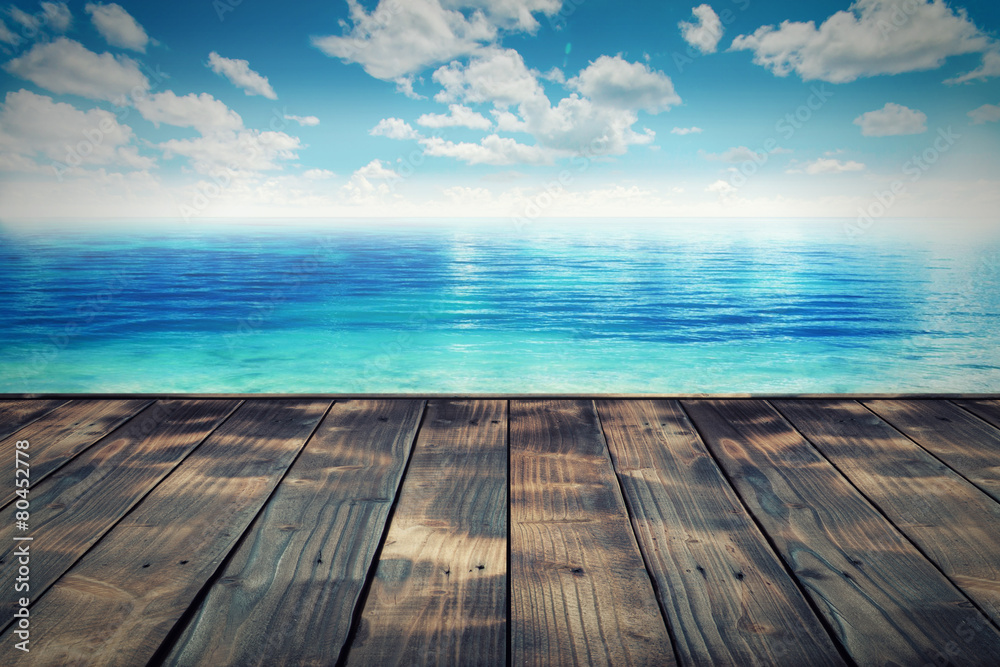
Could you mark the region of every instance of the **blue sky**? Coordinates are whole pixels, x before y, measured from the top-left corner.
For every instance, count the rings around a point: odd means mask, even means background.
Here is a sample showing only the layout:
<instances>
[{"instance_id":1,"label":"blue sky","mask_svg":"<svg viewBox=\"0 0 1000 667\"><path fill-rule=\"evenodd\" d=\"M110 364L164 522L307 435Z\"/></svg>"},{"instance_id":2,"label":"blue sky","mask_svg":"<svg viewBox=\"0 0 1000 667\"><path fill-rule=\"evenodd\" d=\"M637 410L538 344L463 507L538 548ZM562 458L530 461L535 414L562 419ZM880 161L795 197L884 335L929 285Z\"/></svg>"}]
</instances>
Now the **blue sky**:
<instances>
[{"instance_id":1,"label":"blue sky","mask_svg":"<svg viewBox=\"0 0 1000 667\"><path fill-rule=\"evenodd\" d=\"M705 4L595 0L402 0L273 3L261 0L183 0L172 3L21 2L1 7L0 215L2 219L156 217L192 220L216 217L507 217L522 221L563 216L827 216L866 219L885 216L988 217L1000 209L1000 10L992 0L959 3L923 0L868 0L814 3L719 0Z\"/></svg>"}]
</instances>

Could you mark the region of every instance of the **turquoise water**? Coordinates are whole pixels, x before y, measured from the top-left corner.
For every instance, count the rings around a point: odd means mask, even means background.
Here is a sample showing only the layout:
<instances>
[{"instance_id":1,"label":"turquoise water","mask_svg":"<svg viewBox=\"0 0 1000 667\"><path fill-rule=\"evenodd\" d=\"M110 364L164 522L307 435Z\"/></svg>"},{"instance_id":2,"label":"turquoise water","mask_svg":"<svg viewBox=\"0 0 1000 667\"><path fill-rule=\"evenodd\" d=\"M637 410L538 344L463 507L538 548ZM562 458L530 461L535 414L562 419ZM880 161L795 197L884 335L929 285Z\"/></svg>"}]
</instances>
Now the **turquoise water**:
<instances>
[{"instance_id":1,"label":"turquoise water","mask_svg":"<svg viewBox=\"0 0 1000 667\"><path fill-rule=\"evenodd\" d=\"M171 228L147 223L97 232L89 223L45 227L0 225L0 301L0 392L657 392L964 392L1000 390L1000 245L995 224L973 228L947 221L882 221L858 238L845 235L844 221L786 220L539 221L523 226L501 220L439 224L367 222L220 224Z\"/></svg>"}]
</instances>

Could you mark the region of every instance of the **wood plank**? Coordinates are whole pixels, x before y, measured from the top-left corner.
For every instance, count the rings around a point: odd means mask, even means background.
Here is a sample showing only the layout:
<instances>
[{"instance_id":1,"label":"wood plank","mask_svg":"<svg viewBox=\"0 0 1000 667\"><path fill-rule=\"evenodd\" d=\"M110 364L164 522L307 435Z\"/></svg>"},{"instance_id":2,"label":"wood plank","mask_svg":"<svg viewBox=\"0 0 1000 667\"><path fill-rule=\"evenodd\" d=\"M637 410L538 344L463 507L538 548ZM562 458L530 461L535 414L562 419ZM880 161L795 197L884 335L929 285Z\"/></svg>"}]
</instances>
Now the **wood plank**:
<instances>
[{"instance_id":1,"label":"wood plank","mask_svg":"<svg viewBox=\"0 0 1000 667\"><path fill-rule=\"evenodd\" d=\"M804 435L943 572L996 622L1000 621L1000 504L855 401L783 401L773 401L776 408Z\"/></svg>"},{"instance_id":2,"label":"wood plank","mask_svg":"<svg viewBox=\"0 0 1000 667\"><path fill-rule=\"evenodd\" d=\"M955 404L969 411L995 427L1000 429L1000 400L953 400Z\"/></svg>"},{"instance_id":3,"label":"wood plank","mask_svg":"<svg viewBox=\"0 0 1000 667\"><path fill-rule=\"evenodd\" d=\"M417 400L337 401L290 470L166 660L169 665L336 665L351 625L352 616L377 548L421 418L424 402Z\"/></svg>"},{"instance_id":4,"label":"wood plank","mask_svg":"<svg viewBox=\"0 0 1000 667\"><path fill-rule=\"evenodd\" d=\"M685 401L681 402L750 509L857 664L940 664L969 665L1000 664L1000 634L966 597L881 514L769 404L760 400Z\"/></svg>"},{"instance_id":5,"label":"wood plank","mask_svg":"<svg viewBox=\"0 0 1000 667\"><path fill-rule=\"evenodd\" d=\"M434 401L430 402L403 484L356 635L349 649L347 665L504 665L506 661L507 445L506 401Z\"/></svg>"},{"instance_id":6,"label":"wood plank","mask_svg":"<svg viewBox=\"0 0 1000 667\"><path fill-rule=\"evenodd\" d=\"M551 400L547 401L513 401L510 408L511 618L512 665L588 664L639 665L675 665L671 641L634 536L592 401Z\"/></svg>"},{"instance_id":7,"label":"wood plank","mask_svg":"<svg viewBox=\"0 0 1000 667\"><path fill-rule=\"evenodd\" d=\"M33 487L66 462L89 447L152 403L152 399L135 399L131 400L88 400L74 401L49 413L10 436L0 441L0 474L3 479L14 479L16 441L26 440L30 442L29 455L31 482ZM16 499L13 484L4 492L0 492L0 508Z\"/></svg>"},{"instance_id":8,"label":"wood plank","mask_svg":"<svg viewBox=\"0 0 1000 667\"><path fill-rule=\"evenodd\" d=\"M32 636L30 651L13 657L10 664L55 665L140 665L148 661L250 524L330 405L330 401L258 400L246 402L217 430L39 599L31 610ZM0 640L9 647L14 642L9 629Z\"/></svg>"},{"instance_id":9,"label":"wood plank","mask_svg":"<svg viewBox=\"0 0 1000 667\"><path fill-rule=\"evenodd\" d=\"M1000 502L1000 430L992 426L952 403L941 400L921 400L917 401L861 401L865 406L877 414L885 421L933 454L996 500Z\"/></svg>"},{"instance_id":10,"label":"wood plank","mask_svg":"<svg viewBox=\"0 0 1000 667\"><path fill-rule=\"evenodd\" d=\"M23 399L0 401L0 439L6 439L20 429L68 402L66 399Z\"/></svg>"},{"instance_id":11,"label":"wood plank","mask_svg":"<svg viewBox=\"0 0 1000 667\"><path fill-rule=\"evenodd\" d=\"M676 401L629 401L597 401L598 411L629 509L636 536L660 592L682 664L749 665L845 665L836 647L802 593L747 512Z\"/></svg>"},{"instance_id":12,"label":"wood plank","mask_svg":"<svg viewBox=\"0 0 1000 667\"><path fill-rule=\"evenodd\" d=\"M220 423L236 408L238 401L162 401L142 412L138 418L110 435L66 466L62 471L37 485L33 484L30 491L30 531L15 531L15 505L0 511L0 564L15 563L18 545L13 536L32 536L30 598L36 600L151 489L162 479ZM17 596L3 595L0 600L0 630L5 629L17 605ZM0 569L0 591L14 591L17 568L6 566Z\"/></svg>"}]
</instances>

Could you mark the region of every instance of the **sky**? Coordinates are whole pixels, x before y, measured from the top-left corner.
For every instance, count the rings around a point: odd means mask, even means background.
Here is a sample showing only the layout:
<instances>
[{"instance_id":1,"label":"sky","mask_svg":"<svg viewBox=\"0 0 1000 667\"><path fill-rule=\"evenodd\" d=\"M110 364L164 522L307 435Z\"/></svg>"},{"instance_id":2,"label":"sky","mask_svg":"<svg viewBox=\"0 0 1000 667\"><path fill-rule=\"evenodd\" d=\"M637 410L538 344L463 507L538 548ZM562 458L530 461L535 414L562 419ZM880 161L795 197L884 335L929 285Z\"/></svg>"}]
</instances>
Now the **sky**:
<instances>
[{"instance_id":1,"label":"sky","mask_svg":"<svg viewBox=\"0 0 1000 667\"><path fill-rule=\"evenodd\" d=\"M713 0L707 4L597 0L410 0L348 1L180 0L170 3L18 2L0 7L0 220L166 218L192 222L215 218L502 217L522 222L551 217L847 217L863 226L880 217L990 218L1000 209L1000 8L994 0L899 0L817 1Z\"/></svg>"}]
</instances>

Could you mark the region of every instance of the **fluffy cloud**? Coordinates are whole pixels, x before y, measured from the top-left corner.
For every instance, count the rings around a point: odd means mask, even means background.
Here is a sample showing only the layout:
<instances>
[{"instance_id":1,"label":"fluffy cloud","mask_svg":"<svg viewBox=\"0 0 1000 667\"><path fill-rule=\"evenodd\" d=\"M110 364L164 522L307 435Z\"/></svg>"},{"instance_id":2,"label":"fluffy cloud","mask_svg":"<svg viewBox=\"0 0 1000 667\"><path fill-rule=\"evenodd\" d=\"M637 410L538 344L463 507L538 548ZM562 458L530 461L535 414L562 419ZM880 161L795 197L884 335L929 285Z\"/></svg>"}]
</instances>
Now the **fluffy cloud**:
<instances>
[{"instance_id":1,"label":"fluffy cloud","mask_svg":"<svg viewBox=\"0 0 1000 667\"><path fill-rule=\"evenodd\" d=\"M972 120L974 124L981 124L1000 121L1000 105L986 104L971 111L967 114Z\"/></svg>"},{"instance_id":2,"label":"fluffy cloud","mask_svg":"<svg viewBox=\"0 0 1000 667\"><path fill-rule=\"evenodd\" d=\"M421 135L407 123L401 119L395 117L382 119L375 127L370 130L369 134L373 136L383 136L391 139L400 140L405 140L418 139Z\"/></svg>"},{"instance_id":3,"label":"fluffy cloud","mask_svg":"<svg viewBox=\"0 0 1000 667\"><path fill-rule=\"evenodd\" d=\"M303 147L299 139L282 132L250 130L234 131L214 132L208 135L190 139L172 140L159 144L167 159L177 156L187 157L196 171L203 174L213 175L224 172L235 174L280 169L279 160L297 160L297 151Z\"/></svg>"},{"instance_id":4,"label":"fluffy cloud","mask_svg":"<svg viewBox=\"0 0 1000 667\"><path fill-rule=\"evenodd\" d=\"M301 126L318 126L320 122L319 118L312 116L307 116L287 115L287 114L283 116L285 120L291 120L297 122Z\"/></svg>"},{"instance_id":5,"label":"fluffy cloud","mask_svg":"<svg viewBox=\"0 0 1000 667\"><path fill-rule=\"evenodd\" d=\"M975 26L964 10L954 11L941 0L912 0L903 4L889 0L857 0L848 10L835 13L817 28L813 22L783 22L779 27L763 26L751 35L741 35L732 42L731 50L752 50L755 63L768 68L780 77L795 71L803 80L820 80L836 83L850 82L862 77L935 69L951 56L990 50L990 39Z\"/></svg>"},{"instance_id":6,"label":"fluffy cloud","mask_svg":"<svg viewBox=\"0 0 1000 667\"><path fill-rule=\"evenodd\" d=\"M15 167L20 171L36 171L31 166L37 158L60 163L59 169L92 165L119 165L137 169L149 169L156 165L152 159L140 156L133 143L134 135L130 126L120 124L114 113L101 109L94 109L84 112L69 104L54 101L50 97L36 94L26 90L7 93L4 103L0 107L0 155L4 156L4 164L9 168Z\"/></svg>"},{"instance_id":7,"label":"fluffy cloud","mask_svg":"<svg viewBox=\"0 0 1000 667\"><path fill-rule=\"evenodd\" d=\"M95 27L109 45L125 48L144 53L149 40L148 36L142 26L122 7L115 3L106 4L88 3L85 8L86 12L91 15L91 19Z\"/></svg>"},{"instance_id":8,"label":"fluffy cloud","mask_svg":"<svg viewBox=\"0 0 1000 667\"><path fill-rule=\"evenodd\" d=\"M399 174L383 165L380 160L374 159L368 164L354 172L348 182L343 188L344 192L352 203L361 204L368 204L387 197L393 192L393 183L400 178ZM382 183L372 183L373 179Z\"/></svg>"},{"instance_id":9,"label":"fluffy cloud","mask_svg":"<svg viewBox=\"0 0 1000 667\"><path fill-rule=\"evenodd\" d=\"M269 99L277 99L277 95L269 83L267 78L250 69L248 61L244 60L226 58L213 51L209 56L208 66L214 72L223 76L236 86L242 88L246 95L260 95Z\"/></svg>"},{"instance_id":10,"label":"fluffy cloud","mask_svg":"<svg viewBox=\"0 0 1000 667\"><path fill-rule=\"evenodd\" d=\"M697 20L696 24L682 21L678 24L683 38L688 44L699 49L703 53L714 53L723 33L723 27L720 18L708 4L703 4L691 10Z\"/></svg>"},{"instance_id":11,"label":"fluffy cloud","mask_svg":"<svg viewBox=\"0 0 1000 667\"><path fill-rule=\"evenodd\" d=\"M831 158L819 158L800 167L787 170L787 173L805 173L810 175L829 174L836 174L857 171L862 171L866 168L864 164L854 161L846 161L846 162Z\"/></svg>"},{"instance_id":12,"label":"fluffy cloud","mask_svg":"<svg viewBox=\"0 0 1000 667\"><path fill-rule=\"evenodd\" d=\"M243 128L243 122L240 116L210 94L206 93L177 96L173 91L165 91L135 100L136 108L144 118L157 125L164 123L175 126L193 128L202 134L217 132L235 131Z\"/></svg>"},{"instance_id":13,"label":"fluffy cloud","mask_svg":"<svg viewBox=\"0 0 1000 667\"><path fill-rule=\"evenodd\" d=\"M30 81L41 87L58 94L72 94L93 99L112 101L143 93L150 88L149 82L135 61L124 56L114 56L109 53L97 54L88 50L78 42L61 37L51 42L35 44L29 52L5 64L4 69L11 74Z\"/></svg>"},{"instance_id":14,"label":"fluffy cloud","mask_svg":"<svg viewBox=\"0 0 1000 667\"><path fill-rule=\"evenodd\" d=\"M500 142L500 137L488 137L478 144L438 141L425 146L436 154L453 156L468 162L507 164L519 160L532 163L549 163L555 158L583 153L603 156L624 154L629 145L651 143L653 131L635 132L638 108L656 113L680 101L668 77L641 64L627 62L619 56L598 58L565 85L577 92L553 105L538 81L539 74L526 67L520 54L516 50L491 47L480 51L466 63L454 62L435 71L432 79L443 87L434 99L440 102L492 103L497 132L526 132L534 137L536 146L528 146L509 140Z\"/></svg>"},{"instance_id":15,"label":"fluffy cloud","mask_svg":"<svg viewBox=\"0 0 1000 667\"><path fill-rule=\"evenodd\" d=\"M20 40L20 37L10 30L0 18L0 42L13 46L19 44Z\"/></svg>"},{"instance_id":16,"label":"fluffy cloud","mask_svg":"<svg viewBox=\"0 0 1000 667\"><path fill-rule=\"evenodd\" d=\"M879 137L886 136L919 134L927 131L926 123L927 117L924 113L895 103L887 103L882 109L873 111L867 112L856 118L853 122L861 127L863 136Z\"/></svg>"},{"instance_id":17,"label":"fluffy cloud","mask_svg":"<svg viewBox=\"0 0 1000 667\"><path fill-rule=\"evenodd\" d=\"M671 133L683 136L685 135L702 133L703 132L702 128L694 126L689 128L674 127L671 131Z\"/></svg>"},{"instance_id":18,"label":"fluffy cloud","mask_svg":"<svg viewBox=\"0 0 1000 667\"><path fill-rule=\"evenodd\" d=\"M442 86L442 90L435 96L435 100L443 103L461 101L472 103L491 103L501 108L546 97L534 73L526 67L521 55L515 50L492 47L481 51L466 63L455 61L436 70L432 77L435 82Z\"/></svg>"},{"instance_id":19,"label":"fluffy cloud","mask_svg":"<svg viewBox=\"0 0 1000 667\"><path fill-rule=\"evenodd\" d=\"M313 37L313 44L326 54L350 63L358 63L373 77L385 80L397 80L431 65L469 54L496 37L497 29L481 12L473 13L468 19L461 11L443 8L438 0L382 0L370 14L357 0L348 0L351 23L350 29L342 36Z\"/></svg>"},{"instance_id":20,"label":"fluffy cloud","mask_svg":"<svg viewBox=\"0 0 1000 667\"><path fill-rule=\"evenodd\" d=\"M578 91L598 103L608 106L633 110L640 109L653 113L664 111L682 101L675 91L671 79L661 72L652 70L644 63L631 63L623 59L620 55L612 57L604 55L594 61L577 76L567 81L567 86Z\"/></svg>"},{"instance_id":21,"label":"fluffy cloud","mask_svg":"<svg viewBox=\"0 0 1000 667\"><path fill-rule=\"evenodd\" d=\"M551 163L551 154L539 147L520 144L513 139L493 134L476 143L462 142L456 143L437 137L425 138L421 142L424 146L426 155L456 158L469 164L507 165L516 163L545 164Z\"/></svg>"},{"instance_id":22,"label":"fluffy cloud","mask_svg":"<svg viewBox=\"0 0 1000 667\"><path fill-rule=\"evenodd\" d=\"M464 127L481 130L490 130L492 122L482 115L463 105L457 104L450 104L448 114L423 114L415 121L420 125L433 128L456 127Z\"/></svg>"}]
</instances>

